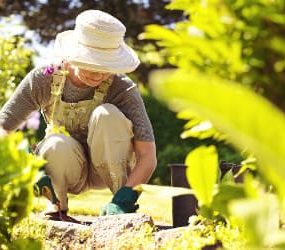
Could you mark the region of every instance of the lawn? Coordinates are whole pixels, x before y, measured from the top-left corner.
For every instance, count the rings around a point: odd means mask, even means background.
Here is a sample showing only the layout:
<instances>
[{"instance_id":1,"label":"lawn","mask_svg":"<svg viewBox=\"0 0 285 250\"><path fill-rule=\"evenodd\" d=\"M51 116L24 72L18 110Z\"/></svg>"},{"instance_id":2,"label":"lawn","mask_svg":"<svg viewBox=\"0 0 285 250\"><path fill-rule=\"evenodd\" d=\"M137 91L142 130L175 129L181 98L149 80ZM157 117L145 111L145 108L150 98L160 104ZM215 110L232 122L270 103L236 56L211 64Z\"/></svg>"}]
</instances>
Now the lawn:
<instances>
[{"instance_id":1,"label":"lawn","mask_svg":"<svg viewBox=\"0 0 285 250\"><path fill-rule=\"evenodd\" d=\"M136 212L150 215L156 223L172 224L172 201L171 197L174 195L181 194L189 192L189 190L182 188L176 188L167 186L147 185L141 185L143 191L138 201L140 207ZM69 204L70 214L94 215L98 215L101 207L112 199L112 193L107 189L101 189L99 190L91 190L83 193L79 195L69 195ZM34 198L33 205L33 210L36 212L44 210L46 201L44 198Z\"/></svg>"}]
</instances>

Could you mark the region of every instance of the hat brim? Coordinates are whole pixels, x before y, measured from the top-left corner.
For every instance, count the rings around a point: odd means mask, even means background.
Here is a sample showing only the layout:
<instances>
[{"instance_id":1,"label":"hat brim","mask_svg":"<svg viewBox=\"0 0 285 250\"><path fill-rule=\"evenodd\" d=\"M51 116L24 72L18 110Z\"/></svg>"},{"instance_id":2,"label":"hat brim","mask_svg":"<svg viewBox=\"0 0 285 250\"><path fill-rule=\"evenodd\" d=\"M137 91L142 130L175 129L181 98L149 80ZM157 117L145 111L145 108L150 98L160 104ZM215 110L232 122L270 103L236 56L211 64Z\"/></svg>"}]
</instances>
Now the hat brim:
<instances>
[{"instance_id":1,"label":"hat brim","mask_svg":"<svg viewBox=\"0 0 285 250\"><path fill-rule=\"evenodd\" d=\"M58 34L55 41L55 45L54 52L56 57L60 57L77 66L89 70L106 72L115 73L129 73L135 70L139 66L140 62L135 52L126 44L123 41L118 48L114 49L107 49L95 48L84 45L79 43L76 34L73 30L69 30Z\"/></svg>"}]
</instances>

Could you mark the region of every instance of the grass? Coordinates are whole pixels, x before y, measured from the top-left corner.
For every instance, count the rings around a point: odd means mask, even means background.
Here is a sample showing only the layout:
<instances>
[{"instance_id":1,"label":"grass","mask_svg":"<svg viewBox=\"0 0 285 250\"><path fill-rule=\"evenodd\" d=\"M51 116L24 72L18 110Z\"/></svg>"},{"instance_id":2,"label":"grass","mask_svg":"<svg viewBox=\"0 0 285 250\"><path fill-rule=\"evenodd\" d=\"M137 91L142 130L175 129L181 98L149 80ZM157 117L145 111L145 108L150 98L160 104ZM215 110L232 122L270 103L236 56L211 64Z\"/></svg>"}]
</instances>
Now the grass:
<instances>
[{"instance_id":1,"label":"grass","mask_svg":"<svg viewBox=\"0 0 285 250\"><path fill-rule=\"evenodd\" d=\"M143 191L138 201L140 207L136 212L146 214L151 216L155 222L166 224L172 224L172 200L171 198L173 195L182 194L189 191L183 188L176 188L167 186L147 185L141 185ZM97 216L102 206L111 201L112 197L112 193L107 189L102 189L98 190L91 190L78 195L69 195L69 209L70 213L75 215L79 214L86 215L92 215ZM35 198L33 202L33 210L37 212L38 211L43 211L45 207L46 201L44 198Z\"/></svg>"}]
</instances>

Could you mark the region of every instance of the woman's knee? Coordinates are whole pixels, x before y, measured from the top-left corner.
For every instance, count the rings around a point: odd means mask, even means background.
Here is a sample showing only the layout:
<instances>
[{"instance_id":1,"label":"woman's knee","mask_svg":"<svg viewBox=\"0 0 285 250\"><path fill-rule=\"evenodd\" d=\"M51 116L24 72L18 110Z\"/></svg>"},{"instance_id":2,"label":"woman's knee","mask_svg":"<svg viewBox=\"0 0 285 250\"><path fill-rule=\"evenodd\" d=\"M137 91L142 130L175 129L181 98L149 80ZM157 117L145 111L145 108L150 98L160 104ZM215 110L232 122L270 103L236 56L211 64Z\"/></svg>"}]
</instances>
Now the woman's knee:
<instances>
[{"instance_id":1,"label":"woman's knee","mask_svg":"<svg viewBox=\"0 0 285 250\"><path fill-rule=\"evenodd\" d=\"M60 134L54 134L44 139L44 140L39 146L38 154L42 156L46 159L50 158L57 159L59 160L63 158L67 158L76 151L83 151L80 147L79 143L74 139L71 137Z\"/></svg>"},{"instance_id":2,"label":"woman's knee","mask_svg":"<svg viewBox=\"0 0 285 250\"><path fill-rule=\"evenodd\" d=\"M117 118L125 118L122 112L114 105L109 103L105 103L95 108L91 116L90 123L94 123L94 122L98 123L99 122L101 123L108 122L112 119Z\"/></svg>"},{"instance_id":3,"label":"woman's knee","mask_svg":"<svg viewBox=\"0 0 285 250\"><path fill-rule=\"evenodd\" d=\"M101 133L102 132L106 131L110 132L110 128L112 131L113 129L118 130L126 130L126 132L132 136L133 136L132 129L132 122L114 105L109 103L105 103L95 108L92 114L91 118L89 122L89 132L93 133L95 129L99 129Z\"/></svg>"},{"instance_id":4,"label":"woman's knee","mask_svg":"<svg viewBox=\"0 0 285 250\"><path fill-rule=\"evenodd\" d=\"M45 168L46 173L51 176L52 180L59 186L63 185L67 185L69 189L75 190L79 190L84 183L87 177L87 163L83 148L75 139L71 137L58 134L54 134L46 138L40 146L39 154L47 161Z\"/></svg>"}]
</instances>

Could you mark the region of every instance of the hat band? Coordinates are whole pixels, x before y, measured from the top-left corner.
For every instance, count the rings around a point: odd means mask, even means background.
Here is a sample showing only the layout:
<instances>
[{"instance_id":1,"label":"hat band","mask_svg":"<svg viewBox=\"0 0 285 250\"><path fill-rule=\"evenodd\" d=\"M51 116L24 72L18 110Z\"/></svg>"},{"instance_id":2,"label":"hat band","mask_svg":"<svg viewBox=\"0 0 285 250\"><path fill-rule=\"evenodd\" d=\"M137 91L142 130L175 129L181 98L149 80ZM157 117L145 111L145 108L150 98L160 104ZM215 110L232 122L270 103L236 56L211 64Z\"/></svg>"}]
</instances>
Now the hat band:
<instances>
[{"instance_id":1,"label":"hat band","mask_svg":"<svg viewBox=\"0 0 285 250\"><path fill-rule=\"evenodd\" d=\"M76 35L78 39L78 42L86 46L94 48L107 49L116 49L120 47L120 46L123 42L123 35L121 34L109 36L106 34L102 32L96 32L96 29L87 27L86 26L76 25L75 30Z\"/></svg>"}]
</instances>

